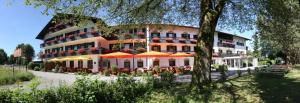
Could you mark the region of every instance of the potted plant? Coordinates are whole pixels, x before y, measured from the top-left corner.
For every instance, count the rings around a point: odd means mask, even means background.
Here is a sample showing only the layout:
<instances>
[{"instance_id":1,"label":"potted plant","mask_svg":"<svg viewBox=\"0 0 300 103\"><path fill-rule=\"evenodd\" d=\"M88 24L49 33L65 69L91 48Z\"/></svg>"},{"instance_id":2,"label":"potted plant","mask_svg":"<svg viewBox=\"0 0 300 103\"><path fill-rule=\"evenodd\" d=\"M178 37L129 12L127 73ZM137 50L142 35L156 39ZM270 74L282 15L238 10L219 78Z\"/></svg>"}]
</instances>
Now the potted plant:
<instances>
[{"instance_id":1,"label":"potted plant","mask_svg":"<svg viewBox=\"0 0 300 103\"><path fill-rule=\"evenodd\" d=\"M140 52L145 52L147 50L145 48L141 47L140 47L136 49Z\"/></svg>"},{"instance_id":2,"label":"potted plant","mask_svg":"<svg viewBox=\"0 0 300 103\"><path fill-rule=\"evenodd\" d=\"M96 47L92 47L88 49L92 52L96 52L97 50L97 48Z\"/></svg>"},{"instance_id":3,"label":"potted plant","mask_svg":"<svg viewBox=\"0 0 300 103\"><path fill-rule=\"evenodd\" d=\"M62 56L66 55L65 54L65 53L66 52L62 51L58 53Z\"/></svg>"},{"instance_id":4,"label":"potted plant","mask_svg":"<svg viewBox=\"0 0 300 103\"><path fill-rule=\"evenodd\" d=\"M155 66L154 69L155 74L159 75L160 71L160 67L159 66Z\"/></svg>"},{"instance_id":5,"label":"potted plant","mask_svg":"<svg viewBox=\"0 0 300 103\"><path fill-rule=\"evenodd\" d=\"M126 48L122 50L124 51L123 52L129 53L131 50L131 49Z\"/></svg>"},{"instance_id":6,"label":"potted plant","mask_svg":"<svg viewBox=\"0 0 300 103\"><path fill-rule=\"evenodd\" d=\"M60 37L60 41L65 41L65 37Z\"/></svg>"},{"instance_id":7,"label":"potted plant","mask_svg":"<svg viewBox=\"0 0 300 103\"><path fill-rule=\"evenodd\" d=\"M91 33L94 37L97 36L98 36L98 32L94 30L92 30Z\"/></svg>"},{"instance_id":8,"label":"potted plant","mask_svg":"<svg viewBox=\"0 0 300 103\"><path fill-rule=\"evenodd\" d=\"M84 48L80 48L78 51L78 53L83 54L85 53L85 49Z\"/></svg>"},{"instance_id":9,"label":"potted plant","mask_svg":"<svg viewBox=\"0 0 300 103\"><path fill-rule=\"evenodd\" d=\"M86 37L86 32L80 32L79 35L81 37Z\"/></svg>"},{"instance_id":10,"label":"potted plant","mask_svg":"<svg viewBox=\"0 0 300 103\"><path fill-rule=\"evenodd\" d=\"M68 52L70 55L74 55L75 53L75 51L73 50L68 50Z\"/></svg>"},{"instance_id":11,"label":"potted plant","mask_svg":"<svg viewBox=\"0 0 300 103\"><path fill-rule=\"evenodd\" d=\"M69 39L74 40L75 38L73 34L68 36Z\"/></svg>"},{"instance_id":12,"label":"potted plant","mask_svg":"<svg viewBox=\"0 0 300 103\"><path fill-rule=\"evenodd\" d=\"M112 73L113 75L117 75L117 70L118 70L117 66L114 65L110 68L112 69Z\"/></svg>"},{"instance_id":13,"label":"potted plant","mask_svg":"<svg viewBox=\"0 0 300 103\"><path fill-rule=\"evenodd\" d=\"M52 52L52 55L57 56L58 52Z\"/></svg>"}]
</instances>

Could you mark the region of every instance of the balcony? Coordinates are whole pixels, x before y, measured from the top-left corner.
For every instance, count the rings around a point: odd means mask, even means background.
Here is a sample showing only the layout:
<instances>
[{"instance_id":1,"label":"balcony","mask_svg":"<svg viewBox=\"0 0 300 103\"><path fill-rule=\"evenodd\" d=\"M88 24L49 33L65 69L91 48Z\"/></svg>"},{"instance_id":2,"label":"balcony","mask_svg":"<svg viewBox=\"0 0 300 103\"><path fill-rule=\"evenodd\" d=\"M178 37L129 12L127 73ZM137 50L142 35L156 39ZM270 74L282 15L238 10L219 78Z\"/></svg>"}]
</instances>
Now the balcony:
<instances>
[{"instance_id":1,"label":"balcony","mask_svg":"<svg viewBox=\"0 0 300 103\"><path fill-rule=\"evenodd\" d=\"M235 47L235 45L230 43L224 43L218 42L218 46L221 47L236 48Z\"/></svg>"},{"instance_id":2,"label":"balcony","mask_svg":"<svg viewBox=\"0 0 300 103\"><path fill-rule=\"evenodd\" d=\"M100 49L93 47L89 48L83 48L76 50L70 50L66 51L54 52L49 53L41 54L41 56L49 58L56 57L72 56L84 55L93 54L98 54L100 53Z\"/></svg>"},{"instance_id":3,"label":"balcony","mask_svg":"<svg viewBox=\"0 0 300 103\"><path fill-rule=\"evenodd\" d=\"M86 38L96 37L99 36L99 33L95 31L91 31L93 32L81 32L78 34L71 34L65 37L59 37L58 39L58 37L53 40L44 41L46 42L44 43L43 43L40 45L41 47L50 46L58 44L67 42L71 41L78 40Z\"/></svg>"}]
</instances>

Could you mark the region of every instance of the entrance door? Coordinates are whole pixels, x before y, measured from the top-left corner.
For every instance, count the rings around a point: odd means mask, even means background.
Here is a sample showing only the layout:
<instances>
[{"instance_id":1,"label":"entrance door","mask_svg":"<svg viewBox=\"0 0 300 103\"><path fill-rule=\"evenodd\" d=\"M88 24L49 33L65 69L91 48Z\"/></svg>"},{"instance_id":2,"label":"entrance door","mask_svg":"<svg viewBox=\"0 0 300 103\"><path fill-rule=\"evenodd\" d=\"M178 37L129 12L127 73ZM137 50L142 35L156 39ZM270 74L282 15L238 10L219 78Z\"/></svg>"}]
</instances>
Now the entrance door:
<instances>
[{"instance_id":1,"label":"entrance door","mask_svg":"<svg viewBox=\"0 0 300 103\"><path fill-rule=\"evenodd\" d=\"M153 63L154 68L155 66L159 66L159 60L155 60Z\"/></svg>"}]
</instances>

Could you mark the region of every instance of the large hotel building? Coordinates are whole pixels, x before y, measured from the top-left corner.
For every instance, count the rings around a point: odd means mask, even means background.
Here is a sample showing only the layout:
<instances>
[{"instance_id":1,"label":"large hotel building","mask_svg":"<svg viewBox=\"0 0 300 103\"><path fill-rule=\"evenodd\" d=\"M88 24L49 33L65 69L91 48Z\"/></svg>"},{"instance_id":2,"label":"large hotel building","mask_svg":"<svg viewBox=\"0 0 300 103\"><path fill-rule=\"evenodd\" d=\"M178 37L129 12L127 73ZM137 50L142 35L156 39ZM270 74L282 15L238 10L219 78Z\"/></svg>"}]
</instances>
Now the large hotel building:
<instances>
[{"instance_id":1,"label":"large hotel building","mask_svg":"<svg viewBox=\"0 0 300 103\"><path fill-rule=\"evenodd\" d=\"M59 22L53 19L57 16L54 16L38 35L36 38L44 41L41 45L42 50L40 56L44 62L49 62L46 68L50 69L55 67L58 64L66 68L66 71L73 71L73 72L85 69L91 72L97 72L105 68L110 68L113 64L119 68L129 68L127 69L140 68L148 69L155 66L164 67L183 67L192 69L194 61L193 56L195 48L198 29L197 27L161 24L130 25L125 27L121 26L118 27L114 26L112 27L118 28L108 35L94 25L100 19L92 18L83 26L77 26L72 23ZM257 59L246 55L248 48L246 45L247 38L223 32L215 32L214 36L213 51L213 64L227 64L230 70L243 69L252 68L257 65ZM184 56L178 57L174 56L140 57L125 57L120 54L125 53L136 55L143 53L152 53L151 51L158 51L153 53L167 53L171 55L177 53L188 54L191 56ZM103 58L102 55L110 54L111 53L116 53L115 58Z\"/></svg>"}]
</instances>

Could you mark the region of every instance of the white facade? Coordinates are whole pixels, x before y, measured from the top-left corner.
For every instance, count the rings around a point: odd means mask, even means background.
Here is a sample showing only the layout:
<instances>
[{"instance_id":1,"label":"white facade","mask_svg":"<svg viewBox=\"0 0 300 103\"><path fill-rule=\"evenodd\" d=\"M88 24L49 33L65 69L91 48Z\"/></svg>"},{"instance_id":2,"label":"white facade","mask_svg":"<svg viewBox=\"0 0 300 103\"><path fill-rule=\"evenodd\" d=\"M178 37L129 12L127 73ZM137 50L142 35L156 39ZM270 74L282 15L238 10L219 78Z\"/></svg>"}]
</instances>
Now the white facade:
<instances>
[{"instance_id":1,"label":"white facade","mask_svg":"<svg viewBox=\"0 0 300 103\"><path fill-rule=\"evenodd\" d=\"M46 58L46 61L53 60L53 58L60 59L57 61L66 61L65 67L70 67L70 61L74 61L74 68L78 68L79 64L78 60L72 58L83 57L88 59L88 60L83 60L83 68L88 68L88 61L89 60L92 60L92 72L98 72L100 68L109 68L107 62L104 63L104 61L109 61L110 66L116 65L120 68L124 68L124 62L129 60L130 64L130 68L138 68L138 60L143 62L143 68L148 68L153 67L153 62L158 59L160 67L170 67L169 60L175 60L175 67L185 66L184 61L189 61L189 67L193 68L194 61L194 57L181 57L173 58L169 57L153 58L121 58L101 59L99 56L103 54L101 52L98 54L92 54L71 56L67 56ZM189 34L190 40L186 40L189 41L196 39L194 35L197 35L197 28L192 27L176 26L170 26L166 25L164 29L156 29L152 26L145 26L146 31L145 33L146 39L138 39L146 43L146 51L152 51L151 47L156 45L160 45L161 52L168 52L167 47L168 45L172 45L176 46L178 52L183 52L182 46L189 46L190 50L184 52L189 53L193 53L194 51L195 44L190 42L184 43L177 43L179 42L169 43L164 42L162 43L156 43L151 41L151 32L159 32L162 40L167 37L166 33L176 33L176 38L182 38L183 33ZM65 37L68 32L79 30L82 32L84 28L87 28L87 38L74 37L78 39L61 43L60 43L43 47L44 51L42 52L46 53L45 51L49 49L50 51L54 48L58 48L63 47L62 51L66 51L67 46L88 43L92 42L95 48L99 48L110 49L109 45L118 42L115 40L107 40L100 36L95 37L90 35L93 25L92 23L91 23L83 28L76 27L76 26L72 27L68 27L65 29L58 31L45 35L44 40L57 36L62 35ZM218 35L220 35L217 31L214 36L214 41L213 45L214 53L220 53L222 50L224 54L227 51L231 51L233 54L246 54L247 49L246 44L247 39L242 37L226 34L223 33L222 35L232 36L232 44L235 47L223 47L219 45L220 40ZM255 58L242 56L242 55L226 57L213 57L214 62L218 64L228 64L230 70L234 70L244 68L242 63L244 60L247 64L251 61L252 67L257 65L257 59ZM71 60L63 60L66 58L71 58ZM238 42L244 45L238 45L237 46ZM129 40L124 42L133 42ZM228 59L231 62L227 62Z\"/></svg>"}]
</instances>

